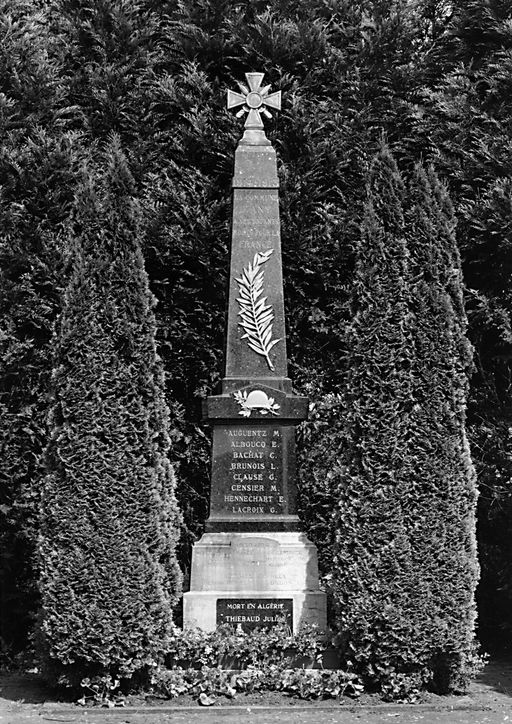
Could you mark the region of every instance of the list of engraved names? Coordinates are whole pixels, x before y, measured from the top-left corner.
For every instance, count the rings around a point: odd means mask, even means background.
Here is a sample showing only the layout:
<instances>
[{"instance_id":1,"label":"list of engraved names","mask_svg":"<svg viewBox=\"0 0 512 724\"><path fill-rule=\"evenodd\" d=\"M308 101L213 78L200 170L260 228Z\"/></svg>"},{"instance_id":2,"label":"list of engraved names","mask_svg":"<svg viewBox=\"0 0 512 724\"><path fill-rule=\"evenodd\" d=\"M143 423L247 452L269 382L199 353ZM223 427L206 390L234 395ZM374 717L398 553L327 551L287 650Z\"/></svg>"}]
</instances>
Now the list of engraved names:
<instances>
[{"instance_id":1,"label":"list of engraved names","mask_svg":"<svg viewBox=\"0 0 512 724\"><path fill-rule=\"evenodd\" d=\"M270 426L260 427L238 426L224 428L222 464L226 483L223 495L223 507L228 513L257 515L262 514L277 514L283 512L284 501L282 487L282 434L279 428Z\"/></svg>"}]
</instances>

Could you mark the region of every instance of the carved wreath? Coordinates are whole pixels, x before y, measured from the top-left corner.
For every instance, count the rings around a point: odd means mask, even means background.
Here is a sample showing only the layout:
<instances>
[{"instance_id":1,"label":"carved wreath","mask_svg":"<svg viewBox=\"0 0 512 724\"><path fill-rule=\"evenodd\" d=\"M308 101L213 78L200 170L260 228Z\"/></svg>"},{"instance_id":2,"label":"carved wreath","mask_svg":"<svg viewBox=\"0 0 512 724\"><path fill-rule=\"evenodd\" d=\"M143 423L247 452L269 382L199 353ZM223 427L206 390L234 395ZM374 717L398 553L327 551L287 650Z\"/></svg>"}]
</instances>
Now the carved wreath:
<instances>
[{"instance_id":1,"label":"carved wreath","mask_svg":"<svg viewBox=\"0 0 512 724\"><path fill-rule=\"evenodd\" d=\"M263 291L264 273L261 268L273 252L273 248L264 252L257 252L252 262L243 270L240 278L236 280L238 284L240 296L237 300L240 306L238 314L240 318L240 325L244 332L241 339L246 339L249 347L258 354L264 356L270 369L275 370L269 354L272 349L281 339L272 339L274 315L272 305L266 303L267 297L260 298Z\"/></svg>"}]
</instances>

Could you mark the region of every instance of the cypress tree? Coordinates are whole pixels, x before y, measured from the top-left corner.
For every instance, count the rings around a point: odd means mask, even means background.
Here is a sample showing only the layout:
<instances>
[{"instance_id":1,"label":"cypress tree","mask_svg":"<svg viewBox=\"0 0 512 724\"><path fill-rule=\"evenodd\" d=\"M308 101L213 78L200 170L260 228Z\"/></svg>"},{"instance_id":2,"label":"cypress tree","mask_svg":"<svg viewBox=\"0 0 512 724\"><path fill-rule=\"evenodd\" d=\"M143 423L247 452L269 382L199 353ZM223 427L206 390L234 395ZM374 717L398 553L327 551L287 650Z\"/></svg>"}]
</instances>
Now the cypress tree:
<instances>
[{"instance_id":1,"label":"cypress tree","mask_svg":"<svg viewBox=\"0 0 512 724\"><path fill-rule=\"evenodd\" d=\"M353 653L357 667L369 677L375 668L373 678L382 686L387 685L385 672L395 666L392 639L396 636L403 640L408 637L409 622L401 615L405 604L402 600L414 574L403 512L396 484L403 469L403 452L401 443L406 435L407 425L404 409L410 393L407 366L412 350L412 337L407 323L409 259L405 238L405 224L402 212L405 189L394 160L386 148L374 159L369 172L365 216L356 267L354 288L355 314L350 334L350 370L347 385L346 414L347 467L340 475L336 521L335 559L333 588L339 608L340 632L348 637L347 646Z\"/></svg>"},{"instance_id":2,"label":"cypress tree","mask_svg":"<svg viewBox=\"0 0 512 724\"><path fill-rule=\"evenodd\" d=\"M463 689L473 666L474 631L476 615L474 596L478 575L475 533L476 481L466 433L466 405L469 385L468 376L472 369L472 348L466 336L467 323L463 300L463 286L460 258L455 238L455 220L450 199L432 169L428 174L418 165L411 183L408 225L412 265L411 291L415 352L411 367L414 404L411 411L411 431L408 448L409 464L418 471L412 478L415 487L409 493L409 527L415 552L415 565L426 584L422 624L436 687L443 691Z\"/></svg>"},{"instance_id":3,"label":"cypress tree","mask_svg":"<svg viewBox=\"0 0 512 724\"><path fill-rule=\"evenodd\" d=\"M423 686L435 686L439 691L460 690L468 683L474 662L474 593L477 571L474 535L475 479L465 433L465 407L470 349L465 334L460 262L454 239L453 214L446 195L435 178L430 182L420 169L408 190L387 147L383 147L369 169L365 215L357 258L353 299L355 316L350 333L350 369L345 398L344 470L337 477L338 502L335 517L335 560L333 587L338 608L338 621L347 656L353 660L359 672L390 698L405 696Z\"/></svg>"},{"instance_id":4,"label":"cypress tree","mask_svg":"<svg viewBox=\"0 0 512 724\"><path fill-rule=\"evenodd\" d=\"M133 182L117 137L113 137L99 162L86 168L76 204L75 237L71 246L72 268L57 336L53 380L55 397L50 420L51 435L47 452L48 474L44 482L39 553L41 564L40 588L42 599L41 624L43 658L49 674L66 674L69 681L86 674L108 674L125 677L144 673L164 651L172 625L171 609L180 591L180 573L174 556L180 520L174 495L175 482L167 454L169 448L168 413L163 392L163 374L155 343L154 299L149 289L138 237L137 205L133 197Z\"/></svg>"},{"instance_id":5,"label":"cypress tree","mask_svg":"<svg viewBox=\"0 0 512 724\"><path fill-rule=\"evenodd\" d=\"M503 630L512 631L512 550L510 544L512 530L510 430L512 426L512 407L510 403L510 388L512 376L512 301L510 293L511 262L512 158L510 151L512 100L512 38L510 31L512 8L511 3L482 0L459 1L455 3L439 45L445 71L437 90L428 124L429 134L440 152L438 160L448 178L458 220L457 232L467 286L466 304L477 369L472 378L468 409L468 428L480 485L478 536L482 578L478 591L479 633L486 647L503 647Z\"/></svg>"}]
</instances>

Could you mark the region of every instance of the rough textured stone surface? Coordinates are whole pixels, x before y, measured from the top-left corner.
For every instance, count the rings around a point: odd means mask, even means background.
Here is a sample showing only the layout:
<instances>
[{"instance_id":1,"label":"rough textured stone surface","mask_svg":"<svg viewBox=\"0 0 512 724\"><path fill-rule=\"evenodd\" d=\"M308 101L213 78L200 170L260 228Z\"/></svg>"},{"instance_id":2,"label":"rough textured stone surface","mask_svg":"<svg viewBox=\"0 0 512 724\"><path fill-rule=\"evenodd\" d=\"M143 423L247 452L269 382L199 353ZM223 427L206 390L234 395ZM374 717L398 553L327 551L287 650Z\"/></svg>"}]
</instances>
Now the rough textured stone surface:
<instances>
[{"instance_id":1,"label":"rough textured stone surface","mask_svg":"<svg viewBox=\"0 0 512 724\"><path fill-rule=\"evenodd\" d=\"M315 591L318 587L318 568L316 548L303 533L291 532L269 532L264 531L256 533L206 533L194 547L194 562L191 573L191 589L198 591L222 590L227 592L254 591L272 591L283 598L285 591Z\"/></svg>"},{"instance_id":2,"label":"rough textured stone surface","mask_svg":"<svg viewBox=\"0 0 512 724\"><path fill-rule=\"evenodd\" d=\"M194 547L193 562L191 574L191 591L184 596L184 620L188 626L196 625L206 630L213 630L217 624L216 607L219 599L247 599L260 598L280 600L290 598L293 602L293 627L296 632L302 622L315 623L324 629L326 625L326 608L325 593L318 591L318 565L316 548L303 533L262 531L255 533L206 533Z\"/></svg>"}]
</instances>

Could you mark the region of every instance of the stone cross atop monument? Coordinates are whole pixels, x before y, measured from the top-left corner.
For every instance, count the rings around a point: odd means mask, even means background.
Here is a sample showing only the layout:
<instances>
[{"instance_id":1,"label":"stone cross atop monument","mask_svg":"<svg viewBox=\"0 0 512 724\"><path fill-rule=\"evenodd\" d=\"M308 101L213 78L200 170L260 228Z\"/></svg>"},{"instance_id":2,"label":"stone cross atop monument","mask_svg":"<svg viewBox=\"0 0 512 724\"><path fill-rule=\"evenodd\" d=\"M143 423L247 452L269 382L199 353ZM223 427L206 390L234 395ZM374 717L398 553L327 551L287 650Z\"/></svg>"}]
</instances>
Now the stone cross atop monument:
<instances>
[{"instance_id":1,"label":"stone cross atop monument","mask_svg":"<svg viewBox=\"0 0 512 724\"><path fill-rule=\"evenodd\" d=\"M280 109L281 92L270 93L270 86L262 87L263 73L246 73L247 86L240 84L240 93L228 91L227 108L240 108L237 115L247 114L244 134L236 149L233 182L233 206L225 364L220 394L208 396L203 411L213 430L210 512L204 536L193 547L190 591L184 596L184 622L209 630L224 622L248 627L273 625L284 616L295 631L303 621L325 626L325 594L319 590L316 548L301 531L296 509L295 426L307 417L308 399L294 394L287 373L287 361L276 153L264 132L261 115L269 116L268 108Z\"/></svg>"},{"instance_id":2,"label":"stone cross atop monument","mask_svg":"<svg viewBox=\"0 0 512 724\"><path fill-rule=\"evenodd\" d=\"M244 106L236 113L237 118L247 114L244 135L240 143L255 145L270 145L270 141L265 136L263 123L261 117L262 113L266 118L273 118L268 108L281 110L281 90L270 94L270 85L260 87L264 77L264 73L246 73L247 86L239 82L241 93L228 90L227 95L227 108L232 109L240 106Z\"/></svg>"}]
</instances>

